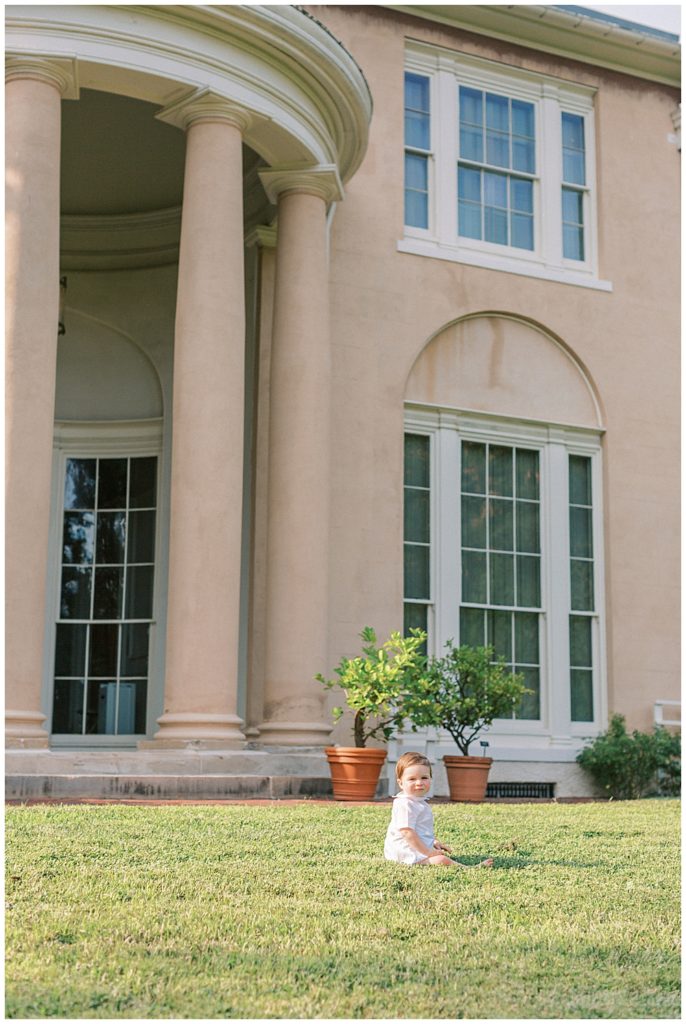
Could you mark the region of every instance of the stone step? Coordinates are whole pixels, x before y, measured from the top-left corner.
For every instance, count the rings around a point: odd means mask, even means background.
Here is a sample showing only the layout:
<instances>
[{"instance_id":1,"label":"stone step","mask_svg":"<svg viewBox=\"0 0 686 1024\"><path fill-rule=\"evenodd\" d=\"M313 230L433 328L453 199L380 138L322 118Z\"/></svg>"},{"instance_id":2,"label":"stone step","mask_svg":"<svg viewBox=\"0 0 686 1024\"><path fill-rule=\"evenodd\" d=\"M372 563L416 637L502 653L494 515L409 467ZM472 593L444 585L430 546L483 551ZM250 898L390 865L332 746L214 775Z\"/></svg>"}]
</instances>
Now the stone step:
<instances>
[{"instance_id":1,"label":"stone step","mask_svg":"<svg viewBox=\"0 0 686 1024\"><path fill-rule=\"evenodd\" d=\"M161 750L139 749L101 750L6 750L5 768L6 774L21 775L167 775L206 775L210 774L244 776L329 776L327 759L321 748L262 749L258 750L244 749L223 751L187 748Z\"/></svg>"},{"instance_id":2,"label":"stone step","mask_svg":"<svg viewBox=\"0 0 686 1024\"><path fill-rule=\"evenodd\" d=\"M6 774L5 793L7 800L99 798L104 799L224 799L244 798L271 799L323 797L332 795L331 776L274 775L180 774L91 774Z\"/></svg>"}]
</instances>

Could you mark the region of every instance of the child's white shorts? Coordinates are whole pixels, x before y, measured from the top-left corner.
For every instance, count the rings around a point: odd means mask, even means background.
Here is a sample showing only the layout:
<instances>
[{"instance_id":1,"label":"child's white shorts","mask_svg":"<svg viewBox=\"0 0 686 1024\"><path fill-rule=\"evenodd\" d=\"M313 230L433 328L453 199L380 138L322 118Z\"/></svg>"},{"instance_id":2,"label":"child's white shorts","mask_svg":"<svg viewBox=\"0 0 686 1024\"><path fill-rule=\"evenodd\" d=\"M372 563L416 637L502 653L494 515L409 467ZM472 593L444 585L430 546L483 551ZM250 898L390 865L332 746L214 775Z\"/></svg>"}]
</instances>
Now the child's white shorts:
<instances>
[{"instance_id":1,"label":"child's white shorts","mask_svg":"<svg viewBox=\"0 0 686 1024\"><path fill-rule=\"evenodd\" d=\"M415 865L427 860L426 856L413 849L407 844L401 841L396 840L394 843L386 845L384 851L385 858L389 860L408 865Z\"/></svg>"}]
</instances>

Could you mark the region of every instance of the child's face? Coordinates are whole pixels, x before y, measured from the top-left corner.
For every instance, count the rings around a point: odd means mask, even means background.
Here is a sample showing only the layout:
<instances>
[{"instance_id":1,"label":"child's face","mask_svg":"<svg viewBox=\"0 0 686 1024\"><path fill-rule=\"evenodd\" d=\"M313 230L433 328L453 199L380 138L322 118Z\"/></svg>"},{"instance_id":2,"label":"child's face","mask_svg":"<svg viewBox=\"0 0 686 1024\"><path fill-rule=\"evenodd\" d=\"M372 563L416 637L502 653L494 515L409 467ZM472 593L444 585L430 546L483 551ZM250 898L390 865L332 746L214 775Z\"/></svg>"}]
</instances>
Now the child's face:
<instances>
[{"instance_id":1,"label":"child's face","mask_svg":"<svg viewBox=\"0 0 686 1024\"><path fill-rule=\"evenodd\" d=\"M405 769L399 781L399 785L404 795L412 797L423 797L428 793L431 785L431 774L429 768L421 764L414 764Z\"/></svg>"}]
</instances>

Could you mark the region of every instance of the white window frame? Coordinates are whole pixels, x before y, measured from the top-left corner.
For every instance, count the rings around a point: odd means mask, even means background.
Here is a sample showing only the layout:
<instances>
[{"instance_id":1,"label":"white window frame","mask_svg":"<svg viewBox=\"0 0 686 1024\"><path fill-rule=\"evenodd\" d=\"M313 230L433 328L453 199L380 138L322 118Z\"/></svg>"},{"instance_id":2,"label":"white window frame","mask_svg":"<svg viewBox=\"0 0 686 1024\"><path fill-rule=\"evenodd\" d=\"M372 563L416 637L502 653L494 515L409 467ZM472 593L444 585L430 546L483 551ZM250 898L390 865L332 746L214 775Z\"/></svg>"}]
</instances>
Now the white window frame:
<instances>
[{"instance_id":1,"label":"white window frame","mask_svg":"<svg viewBox=\"0 0 686 1024\"><path fill-rule=\"evenodd\" d=\"M522 446L540 451L541 490L540 495L541 565L540 662L540 720L497 720L486 734L495 757L532 761L548 749L556 759L572 759L589 736L598 734L607 723L607 696L604 606L602 476L602 431L409 403L405 412L405 432L429 437L431 454L431 543L430 562L431 586L427 617L429 654L441 655L448 639L458 640L461 587L460 552L460 446L462 441ZM569 483L568 456L572 454L590 457L592 466L595 610L592 614L594 721L571 722L569 619L571 612L569 544ZM443 733L439 739L441 746L451 747L450 737Z\"/></svg>"},{"instance_id":2,"label":"white window frame","mask_svg":"<svg viewBox=\"0 0 686 1024\"><path fill-rule=\"evenodd\" d=\"M161 573L162 529L161 501L163 425L161 420L97 422L59 422L55 423L51 505L52 511L48 566L48 587L43 688L43 707L51 727L53 709L56 626L59 620L60 603L63 500L67 460L71 458L123 458L153 456L157 458L157 507L155 545L155 575L152 618L150 624L148 684L146 707L147 734L109 735L50 734L50 746L57 749L135 749L139 741L149 735L158 703L157 691L163 683L161 676L162 652L157 649L157 627L164 598L160 584Z\"/></svg>"},{"instance_id":3,"label":"white window frame","mask_svg":"<svg viewBox=\"0 0 686 1024\"><path fill-rule=\"evenodd\" d=\"M430 160L429 187L429 229L419 229L405 225L403 238L397 242L397 251L612 292L612 283L599 279L594 103L595 89L537 73L504 66L496 62L412 41L406 48L405 70L429 78L432 156ZM533 103L536 131L536 167L534 177L534 251L459 236L457 230L458 92L460 84ZM583 193L585 261L564 259L562 240L562 136L561 117L563 112L577 114L584 118L586 185L577 189ZM503 173L516 174L503 168Z\"/></svg>"}]
</instances>

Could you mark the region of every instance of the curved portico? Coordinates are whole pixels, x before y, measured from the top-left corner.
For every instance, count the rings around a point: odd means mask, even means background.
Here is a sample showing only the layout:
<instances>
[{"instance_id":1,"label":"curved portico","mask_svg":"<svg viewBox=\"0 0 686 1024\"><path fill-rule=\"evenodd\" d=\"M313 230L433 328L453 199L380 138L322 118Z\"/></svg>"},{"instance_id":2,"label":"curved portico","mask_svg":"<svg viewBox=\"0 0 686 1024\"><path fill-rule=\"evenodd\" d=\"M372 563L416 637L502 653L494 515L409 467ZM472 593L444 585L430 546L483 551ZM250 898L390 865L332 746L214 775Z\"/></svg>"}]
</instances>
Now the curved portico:
<instances>
[{"instance_id":1,"label":"curved portico","mask_svg":"<svg viewBox=\"0 0 686 1024\"><path fill-rule=\"evenodd\" d=\"M321 744L327 735L313 675L324 663L328 510L325 438L316 439L305 425L326 387L328 348L326 210L363 159L371 104L365 81L351 57L318 23L296 8L180 6L146 7L16 7L8 10L8 131L7 308L8 397L7 592L22 596L7 603L7 745L37 746L49 744L48 676L42 644L47 613L45 570L49 533L60 261L59 154L61 96L78 101L79 89L113 93L154 104L158 119L186 133L186 161L178 247L173 398L165 414L172 424L168 599L163 709L152 741L157 746L231 747L245 741L238 691L240 576L245 524L242 514L245 332L244 229L269 224L277 206L277 267L270 404L274 444L270 455L265 707L259 739L267 743ZM151 265L148 230L167 231L172 218L146 210L143 216L126 214L127 244L122 246L121 218L78 215L78 239L69 250L75 219L65 223L63 260L78 270ZM259 158L266 199L245 209L245 147ZM296 643L285 619L294 565L305 574ZM301 452L285 475L279 445ZM19 481L27 463L32 466L30 495ZM287 659L289 645L307 653L295 664ZM90 249L81 241L90 231L102 243ZM29 550L31 586L25 586ZM294 402L293 373L300 377Z\"/></svg>"}]
</instances>

